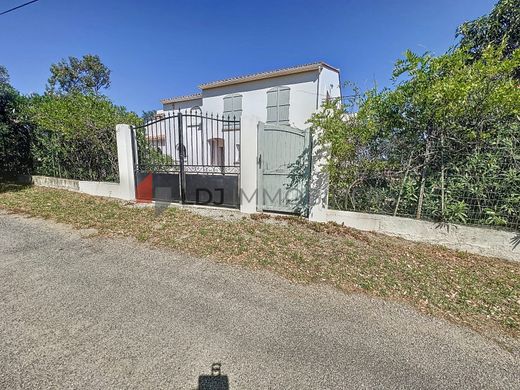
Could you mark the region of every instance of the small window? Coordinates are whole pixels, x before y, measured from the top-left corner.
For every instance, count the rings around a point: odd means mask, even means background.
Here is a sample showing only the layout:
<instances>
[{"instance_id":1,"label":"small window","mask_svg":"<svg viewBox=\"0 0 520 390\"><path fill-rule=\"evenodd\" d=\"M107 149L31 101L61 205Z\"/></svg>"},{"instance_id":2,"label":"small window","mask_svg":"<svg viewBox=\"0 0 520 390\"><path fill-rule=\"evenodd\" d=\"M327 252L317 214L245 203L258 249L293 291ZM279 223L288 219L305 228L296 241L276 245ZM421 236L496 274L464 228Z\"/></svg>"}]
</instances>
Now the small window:
<instances>
[{"instance_id":1,"label":"small window","mask_svg":"<svg viewBox=\"0 0 520 390\"><path fill-rule=\"evenodd\" d=\"M289 123L289 110L290 88L283 86L273 88L267 91L267 117L266 122L269 123L283 124L288 125Z\"/></svg>"},{"instance_id":2,"label":"small window","mask_svg":"<svg viewBox=\"0 0 520 390\"><path fill-rule=\"evenodd\" d=\"M240 121L242 113L242 95L236 94L225 96L223 100L224 104L223 116L224 122L223 130L239 130L240 128L239 123L229 122L227 121Z\"/></svg>"},{"instance_id":3,"label":"small window","mask_svg":"<svg viewBox=\"0 0 520 390\"><path fill-rule=\"evenodd\" d=\"M203 129L202 128L202 111L200 107L199 106L195 106L190 109L190 115L187 119L187 126L196 128L199 130Z\"/></svg>"},{"instance_id":4,"label":"small window","mask_svg":"<svg viewBox=\"0 0 520 390\"><path fill-rule=\"evenodd\" d=\"M162 148L166 147L166 138L165 134L159 134L147 133L146 137L152 148L154 148L162 153Z\"/></svg>"},{"instance_id":5,"label":"small window","mask_svg":"<svg viewBox=\"0 0 520 390\"><path fill-rule=\"evenodd\" d=\"M210 146L210 151L211 165L216 166L223 166L225 157L224 150L224 139L220 138L213 138L209 140L208 141L208 142Z\"/></svg>"}]
</instances>

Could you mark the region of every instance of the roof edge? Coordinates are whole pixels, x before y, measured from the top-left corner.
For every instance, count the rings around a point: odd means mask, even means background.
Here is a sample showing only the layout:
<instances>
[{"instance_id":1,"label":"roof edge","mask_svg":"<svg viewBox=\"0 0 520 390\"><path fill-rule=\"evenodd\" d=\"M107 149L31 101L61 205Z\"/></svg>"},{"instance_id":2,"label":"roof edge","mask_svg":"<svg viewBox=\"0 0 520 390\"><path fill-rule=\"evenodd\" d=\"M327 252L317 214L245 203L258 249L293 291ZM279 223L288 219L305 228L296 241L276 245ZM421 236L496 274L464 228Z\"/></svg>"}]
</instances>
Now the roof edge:
<instances>
[{"instance_id":1,"label":"roof edge","mask_svg":"<svg viewBox=\"0 0 520 390\"><path fill-rule=\"evenodd\" d=\"M163 104L167 104L181 102L189 101L198 99L202 98L202 93L196 93L194 94L186 95L169 98L162 99L159 101Z\"/></svg>"},{"instance_id":2,"label":"roof edge","mask_svg":"<svg viewBox=\"0 0 520 390\"><path fill-rule=\"evenodd\" d=\"M340 70L324 62L315 62L317 63L312 63L293 67L280 69L271 71L261 72L253 74L231 78L200 84L199 89L204 90L243 83L288 75L302 73L319 70L322 66L339 74Z\"/></svg>"},{"instance_id":3,"label":"roof edge","mask_svg":"<svg viewBox=\"0 0 520 390\"><path fill-rule=\"evenodd\" d=\"M319 70L322 68L326 68L339 74L340 70L322 61L318 62L301 65L269 71L262 72L215 81L201 84L198 86L202 91L205 90L254 81L301 73L309 72ZM186 95L169 98L166 98L159 101L163 104L167 104L190 101L202 98L202 93L196 93L194 94Z\"/></svg>"}]
</instances>

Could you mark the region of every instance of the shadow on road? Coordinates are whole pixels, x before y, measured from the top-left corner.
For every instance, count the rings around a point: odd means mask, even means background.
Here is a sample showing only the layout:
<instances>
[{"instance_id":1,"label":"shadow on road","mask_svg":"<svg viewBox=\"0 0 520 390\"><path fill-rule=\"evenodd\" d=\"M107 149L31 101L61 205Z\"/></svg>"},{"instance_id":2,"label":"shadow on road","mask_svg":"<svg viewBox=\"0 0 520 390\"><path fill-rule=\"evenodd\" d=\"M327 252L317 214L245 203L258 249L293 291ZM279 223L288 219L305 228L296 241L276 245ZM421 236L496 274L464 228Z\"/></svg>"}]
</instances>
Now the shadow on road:
<instances>
[{"instance_id":1,"label":"shadow on road","mask_svg":"<svg viewBox=\"0 0 520 390\"><path fill-rule=\"evenodd\" d=\"M211 371L210 375L200 375L198 381L198 386L197 390L229 390L229 381L227 375L222 375L221 370L221 363L213 363L211 367Z\"/></svg>"},{"instance_id":2,"label":"shadow on road","mask_svg":"<svg viewBox=\"0 0 520 390\"><path fill-rule=\"evenodd\" d=\"M511 241L512 249L515 250L520 244L520 234L519 232L516 236L511 239Z\"/></svg>"},{"instance_id":3,"label":"shadow on road","mask_svg":"<svg viewBox=\"0 0 520 390\"><path fill-rule=\"evenodd\" d=\"M21 191L29 187L31 186L29 185L24 185L16 184L8 182L1 182L0 180L0 193L12 192L16 192Z\"/></svg>"}]
</instances>

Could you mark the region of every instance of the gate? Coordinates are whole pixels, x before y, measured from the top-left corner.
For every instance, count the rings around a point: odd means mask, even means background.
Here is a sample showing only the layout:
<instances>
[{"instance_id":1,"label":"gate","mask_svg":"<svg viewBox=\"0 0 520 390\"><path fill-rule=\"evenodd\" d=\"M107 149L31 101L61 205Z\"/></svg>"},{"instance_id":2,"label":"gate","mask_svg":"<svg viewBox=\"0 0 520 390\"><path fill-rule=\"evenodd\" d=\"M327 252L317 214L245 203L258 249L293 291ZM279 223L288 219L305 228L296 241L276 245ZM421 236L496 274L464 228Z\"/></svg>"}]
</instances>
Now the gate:
<instances>
[{"instance_id":1,"label":"gate","mask_svg":"<svg viewBox=\"0 0 520 390\"><path fill-rule=\"evenodd\" d=\"M305 215L308 215L310 167L311 146L309 129L302 130L288 126L260 123L258 130L258 186L257 207L259 211L274 211Z\"/></svg>"},{"instance_id":2,"label":"gate","mask_svg":"<svg viewBox=\"0 0 520 390\"><path fill-rule=\"evenodd\" d=\"M183 113L179 112L154 120L133 128L135 152L136 198L143 201L181 202L191 204L202 204L238 208L240 204L239 187L240 163L240 120L223 116L203 115L195 110Z\"/></svg>"}]
</instances>

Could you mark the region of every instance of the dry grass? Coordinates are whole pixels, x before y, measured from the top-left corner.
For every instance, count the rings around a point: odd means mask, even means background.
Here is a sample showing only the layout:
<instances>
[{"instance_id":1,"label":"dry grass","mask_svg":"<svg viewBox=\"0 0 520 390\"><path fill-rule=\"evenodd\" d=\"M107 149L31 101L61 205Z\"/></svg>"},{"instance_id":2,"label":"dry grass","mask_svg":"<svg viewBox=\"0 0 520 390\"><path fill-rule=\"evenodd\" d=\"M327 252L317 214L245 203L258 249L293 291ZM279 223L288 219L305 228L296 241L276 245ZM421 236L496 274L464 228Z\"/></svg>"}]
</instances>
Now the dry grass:
<instances>
[{"instance_id":1,"label":"dry grass","mask_svg":"<svg viewBox=\"0 0 520 390\"><path fill-rule=\"evenodd\" d=\"M153 208L134 207L120 202L65 191L41 188L0 185L0 208L19 213L50 219L79 228L94 228L103 236L128 236L156 245L170 248L193 255L246 266L271 270L289 279L304 282L326 283L347 292L361 291L377 296L407 302L423 312L446 318L456 323L468 325L482 332L489 331L520 337L520 264L453 251L437 246L421 244L377 234L362 232L332 224L316 224L294 217L281 217L286 223L280 224L266 223L265 216L245 217L236 221L224 221L198 215L180 208L169 208L157 215Z\"/></svg>"}]
</instances>

